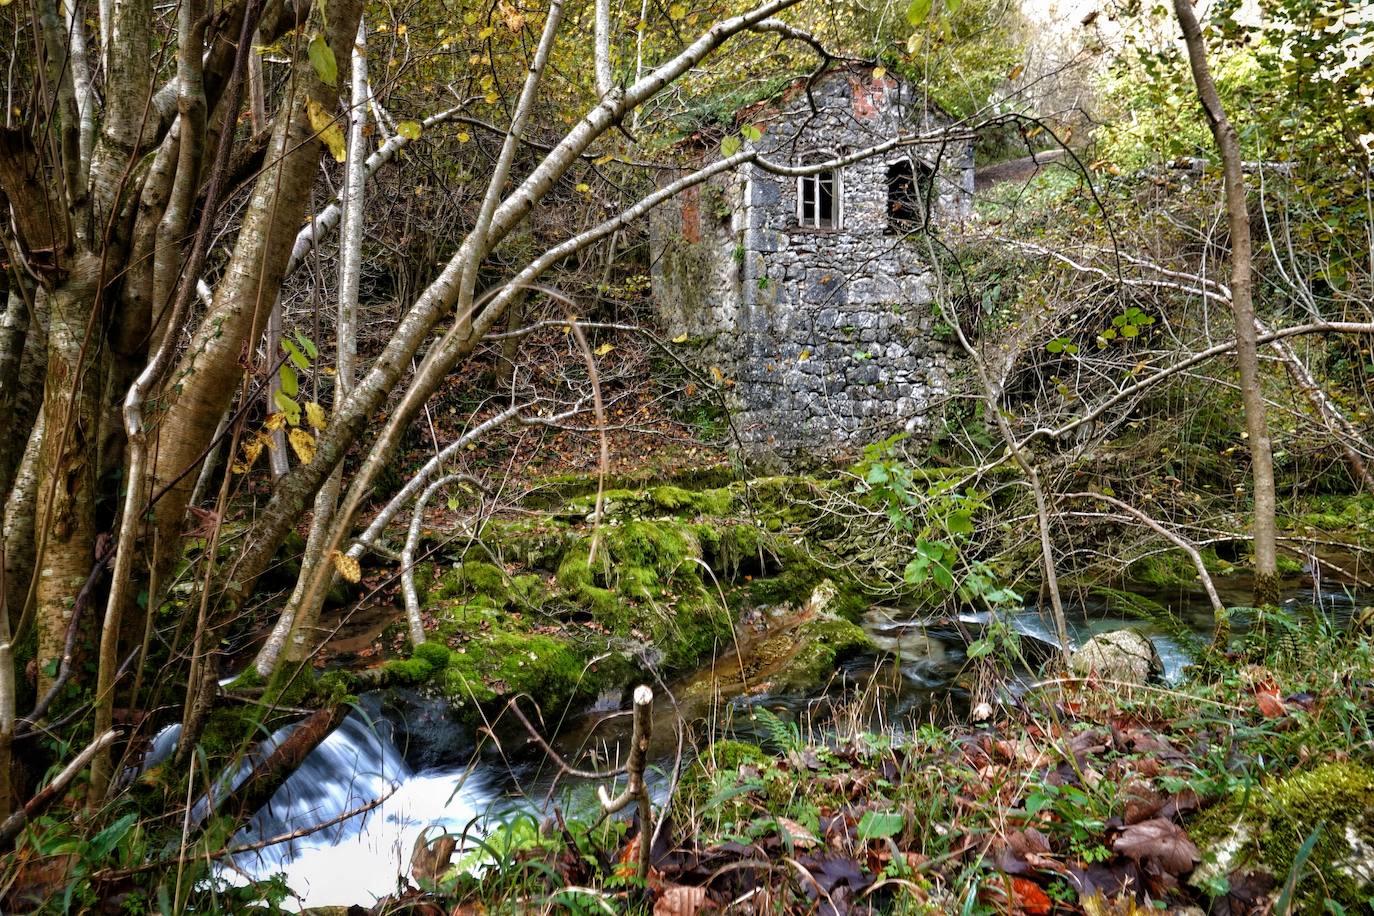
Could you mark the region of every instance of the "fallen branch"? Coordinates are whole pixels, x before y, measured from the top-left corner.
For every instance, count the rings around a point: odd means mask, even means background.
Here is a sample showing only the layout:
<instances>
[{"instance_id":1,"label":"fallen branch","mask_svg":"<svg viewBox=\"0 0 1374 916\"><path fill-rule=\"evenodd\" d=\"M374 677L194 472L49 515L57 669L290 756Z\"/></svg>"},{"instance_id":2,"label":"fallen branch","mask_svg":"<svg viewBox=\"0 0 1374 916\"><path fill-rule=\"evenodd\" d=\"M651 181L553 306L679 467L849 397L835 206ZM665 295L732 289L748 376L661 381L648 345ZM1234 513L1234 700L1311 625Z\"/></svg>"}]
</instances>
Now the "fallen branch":
<instances>
[{"instance_id":1,"label":"fallen branch","mask_svg":"<svg viewBox=\"0 0 1374 916\"><path fill-rule=\"evenodd\" d=\"M1193 563L1206 592L1213 611L1215 620L1214 641L1223 639L1228 626L1225 605L1221 602L1213 581L1200 553L1192 542L1172 531L1142 511L1114 497L1094 492L1076 492L1063 494L1064 499L1091 499L1106 503L1134 518L1185 552Z\"/></svg>"},{"instance_id":2,"label":"fallen branch","mask_svg":"<svg viewBox=\"0 0 1374 916\"><path fill-rule=\"evenodd\" d=\"M79 753L51 782L37 793L19 810L10 815L0 826L0 849L8 849L27 823L42 813L63 794L66 788L81 771L86 768L95 756L110 746L122 733L111 728Z\"/></svg>"},{"instance_id":3,"label":"fallen branch","mask_svg":"<svg viewBox=\"0 0 1374 916\"><path fill-rule=\"evenodd\" d=\"M318 710L305 720L261 762L254 766L248 777L217 804L211 800L211 810L228 810L240 821L266 804L285 781L303 762L346 718L350 710L348 704L338 703ZM202 824L209 822L207 816Z\"/></svg>"}]
</instances>

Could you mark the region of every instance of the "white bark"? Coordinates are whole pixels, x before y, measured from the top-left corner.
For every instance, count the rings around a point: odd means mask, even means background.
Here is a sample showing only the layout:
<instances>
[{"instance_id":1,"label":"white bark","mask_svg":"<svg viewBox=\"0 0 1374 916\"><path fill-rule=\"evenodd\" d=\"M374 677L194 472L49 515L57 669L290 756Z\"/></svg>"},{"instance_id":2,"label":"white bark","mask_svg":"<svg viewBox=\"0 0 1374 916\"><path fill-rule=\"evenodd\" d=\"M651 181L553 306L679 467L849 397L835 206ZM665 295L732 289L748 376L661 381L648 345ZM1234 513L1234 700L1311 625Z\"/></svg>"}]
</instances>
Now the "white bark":
<instances>
[{"instance_id":1,"label":"white bark","mask_svg":"<svg viewBox=\"0 0 1374 916\"><path fill-rule=\"evenodd\" d=\"M594 43L596 89L598 97L604 97L610 92L613 85L612 68L610 54L610 0L595 0L595 20ZM640 26L642 35L643 22Z\"/></svg>"},{"instance_id":2,"label":"white bark","mask_svg":"<svg viewBox=\"0 0 1374 916\"><path fill-rule=\"evenodd\" d=\"M344 185L341 191L338 211L343 217L339 274L335 404L347 397L354 385L357 369L356 329L364 217L363 205L368 163L375 157L365 157L367 110L370 91L367 73L365 19L360 19L351 57L351 90ZM274 670L289 637L291 660L303 660L317 621L319 604L302 612L303 582L299 577L289 600L254 663L264 678ZM341 486L342 469L336 467L316 495L302 567L330 560L324 551ZM312 245L318 234L313 231L306 237ZM297 246L303 243L298 233Z\"/></svg>"},{"instance_id":3,"label":"white bark","mask_svg":"<svg viewBox=\"0 0 1374 916\"><path fill-rule=\"evenodd\" d=\"M88 175L95 136L95 95L90 68L85 30L77 0L67 0L65 10L70 47L70 62L79 123L80 175Z\"/></svg>"},{"instance_id":4,"label":"white bark","mask_svg":"<svg viewBox=\"0 0 1374 916\"><path fill-rule=\"evenodd\" d=\"M439 478L427 486L416 501L401 557L402 592L412 646L417 646L425 640L422 614L413 575L414 558L422 530L424 513L429 501L438 490L464 475L450 474Z\"/></svg>"}]
</instances>

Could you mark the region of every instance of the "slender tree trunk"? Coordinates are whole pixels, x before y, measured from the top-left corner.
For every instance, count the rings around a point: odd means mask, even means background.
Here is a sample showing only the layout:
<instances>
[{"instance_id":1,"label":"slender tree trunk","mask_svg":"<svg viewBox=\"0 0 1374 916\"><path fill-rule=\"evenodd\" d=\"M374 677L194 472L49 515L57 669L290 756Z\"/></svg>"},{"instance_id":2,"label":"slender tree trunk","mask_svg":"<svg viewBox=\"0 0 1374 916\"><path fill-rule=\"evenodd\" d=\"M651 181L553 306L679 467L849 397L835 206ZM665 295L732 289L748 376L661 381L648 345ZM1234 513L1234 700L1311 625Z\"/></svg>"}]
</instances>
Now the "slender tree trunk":
<instances>
[{"instance_id":1,"label":"slender tree trunk","mask_svg":"<svg viewBox=\"0 0 1374 916\"><path fill-rule=\"evenodd\" d=\"M1253 535L1255 554L1254 604L1258 605L1275 604L1278 600L1276 501L1271 447L1259 368L1257 339L1258 333L1252 297L1252 244L1238 134L1228 119L1208 67L1205 41L1190 0L1174 0L1174 8L1181 26L1197 91L1222 161L1232 253L1231 286L1236 332L1236 349L1252 466L1254 514Z\"/></svg>"},{"instance_id":2,"label":"slender tree trunk","mask_svg":"<svg viewBox=\"0 0 1374 916\"><path fill-rule=\"evenodd\" d=\"M365 135L369 90L366 50L366 22L360 20L351 58L349 121L344 184L341 195L341 223L337 324L337 347L334 404L342 403L354 387L357 374L357 314L364 230L364 198L368 153ZM266 677L275 669L283 646L289 662L304 662L314 651L321 602L302 606L306 580L299 576L286 607L256 660L257 670ZM336 467L322 486L314 501L312 521L302 562L303 569L328 560L324 553L342 482L342 467Z\"/></svg>"},{"instance_id":3,"label":"slender tree trunk","mask_svg":"<svg viewBox=\"0 0 1374 916\"><path fill-rule=\"evenodd\" d=\"M69 280L49 294L49 324L48 358L43 409L45 432L39 455L36 517L40 520L36 606L38 683L40 694L49 687L61 656L72 611L72 601L88 576L94 561L96 463L94 443L98 407L100 342L87 332L95 331L92 320L100 264L98 258L87 253L75 259Z\"/></svg>"}]
</instances>

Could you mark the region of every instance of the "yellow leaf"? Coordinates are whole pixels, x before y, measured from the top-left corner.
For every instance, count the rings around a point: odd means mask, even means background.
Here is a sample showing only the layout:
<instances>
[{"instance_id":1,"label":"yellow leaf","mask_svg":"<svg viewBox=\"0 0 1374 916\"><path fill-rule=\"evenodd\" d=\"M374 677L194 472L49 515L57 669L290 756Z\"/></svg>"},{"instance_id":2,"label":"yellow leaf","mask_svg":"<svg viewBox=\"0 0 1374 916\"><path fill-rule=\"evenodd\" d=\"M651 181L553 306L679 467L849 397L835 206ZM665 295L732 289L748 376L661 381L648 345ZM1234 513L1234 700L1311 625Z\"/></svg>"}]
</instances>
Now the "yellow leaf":
<instances>
[{"instance_id":1,"label":"yellow leaf","mask_svg":"<svg viewBox=\"0 0 1374 916\"><path fill-rule=\"evenodd\" d=\"M610 162L614 159L614 154L608 153L594 160L593 164L599 166L604 165Z\"/></svg>"},{"instance_id":2,"label":"yellow leaf","mask_svg":"<svg viewBox=\"0 0 1374 916\"><path fill-rule=\"evenodd\" d=\"M715 366L711 366L710 371L712 376L717 383L724 382L724 376L722 370Z\"/></svg>"},{"instance_id":3,"label":"yellow leaf","mask_svg":"<svg viewBox=\"0 0 1374 916\"><path fill-rule=\"evenodd\" d=\"M344 162L346 158L346 144L344 134L336 119L325 110L314 98L309 98L307 105L308 115L312 128L338 162Z\"/></svg>"},{"instance_id":4,"label":"yellow leaf","mask_svg":"<svg viewBox=\"0 0 1374 916\"><path fill-rule=\"evenodd\" d=\"M499 96L495 92L491 92L486 95L484 99L486 103L491 104L495 104L499 100Z\"/></svg>"},{"instance_id":5,"label":"yellow leaf","mask_svg":"<svg viewBox=\"0 0 1374 916\"><path fill-rule=\"evenodd\" d=\"M240 474L238 475L246 474L249 470L249 466L241 462L234 462L231 466L231 471L235 474Z\"/></svg>"},{"instance_id":6,"label":"yellow leaf","mask_svg":"<svg viewBox=\"0 0 1374 916\"><path fill-rule=\"evenodd\" d=\"M595 355L600 356L605 356L614 350L614 346L609 343L604 343L594 351Z\"/></svg>"},{"instance_id":7,"label":"yellow leaf","mask_svg":"<svg viewBox=\"0 0 1374 916\"><path fill-rule=\"evenodd\" d=\"M471 137L469 133L465 131L462 131L457 134L457 138L458 142L462 143L466 143L470 141Z\"/></svg>"},{"instance_id":8,"label":"yellow leaf","mask_svg":"<svg viewBox=\"0 0 1374 916\"><path fill-rule=\"evenodd\" d=\"M303 428L297 427L288 430L288 440L293 450L302 463L307 464L311 462L314 456L316 444L314 437Z\"/></svg>"},{"instance_id":9,"label":"yellow leaf","mask_svg":"<svg viewBox=\"0 0 1374 916\"><path fill-rule=\"evenodd\" d=\"M590 186L585 183L579 183L575 186L575 190L579 193L585 194L590 192Z\"/></svg>"},{"instance_id":10,"label":"yellow leaf","mask_svg":"<svg viewBox=\"0 0 1374 916\"><path fill-rule=\"evenodd\" d=\"M672 339L671 343L679 344L686 343L690 337L685 333L684 333Z\"/></svg>"},{"instance_id":11,"label":"yellow leaf","mask_svg":"<svg viewBox=\"0 0 1374 916\"><path fill-rule=\"evenodd\" d=\"M887 72L886 67L878 66L872 72L872 76L874 80L881 80L886 76Z\"/></svg>"},{"instance_id":12,"label":"yellow leaf","mask_svg":"<svg viewBox=\"0 0 1374 916\"><path fill-rule=\"evenodd\" d=\"M264 438L260 437L254 437L243 442L243 449L244 461L250 466L254 463L261 453L264 446Z\"/></svg>"},{"instance_id":13,"label":"yellow leaf","mask_svg":"<svg viewBox=\"0 0 1374 916\"><path fill-rule=\"evenodd\" d=\"M494 33L494 27L488 26L481 30L478 34L478 40L485 40L491 37Z\"/></svg>"},{"instance_id":14,"label":"yellow leaf","mask_svg":"<svg viewBox=\"0 0 1374 916\"><path fill-rule=\"evenodd\" d=\"M313 428L317 430L323 430L327 424L327 415L324 409L317 402L312 401L305 403L305 413L308 424Z\"/></svg>"},{"instance_id":15,"label":"yellow leaf","mask_svg":"<svg viewBox=\"0 0 1374 916\"><path fill-rule=\"evenodd\" d=\"M799 361L807 361L810 357L810 353L809 349L803 349L799 355Z\"/></svg>"},{"instance_id":16,"label":"yellow leaf","mask_svg":"<svg viewBox=\"0 0 1374 916\"><path fill-rule=\"evenodd\" d=\"M406 120L398 123L396 127L397 134L406 139L412 141L419 140L422 134L423 126L420 121L410 120Z\"/></svg>"},{"instance_id":17,"label":"yellow leaf","mask_svg":"<svg viewBox=\"0 0 1374 916\"><path fill-rule=\"evenodd\" d=\"M332 555L332 561L335 568L340 577L349 582L355 584L361 580L361 569L359 561L355 558L336 550Z\"/></svg>"},{"instance_id":18,"label":"yellow leaf","mask_svg":"<svg viewBox=\"0 0 1374 916\"><path fill-rule=\"evenodd\" d=\"M267 416L264 422L264 427L269 430L281 430L286 424L286 415L282 412L278 411L272 413Z\"/></svg>"},{"instance_id":19,"label":"yellow leaf","mask_svg":"<svg viewBox=\"0 0 1374 916\"><path fill-rule=\"evenodd\" d=\"M396 31L396 36L403 36L408 32L408 27L405 23L397 24Z\"/></svg>"},{"instance_id":20,"label":"yellow leaf","mask_svg":"<svg viewBox=\"0 0 1374 916\"><path fill-rule=\"evenodd\" d=\"M668 13L671 20L676 21L683 19L687 14L687 9L683 4L678 3L670 5Z\"/></svg>"}]
</instances>

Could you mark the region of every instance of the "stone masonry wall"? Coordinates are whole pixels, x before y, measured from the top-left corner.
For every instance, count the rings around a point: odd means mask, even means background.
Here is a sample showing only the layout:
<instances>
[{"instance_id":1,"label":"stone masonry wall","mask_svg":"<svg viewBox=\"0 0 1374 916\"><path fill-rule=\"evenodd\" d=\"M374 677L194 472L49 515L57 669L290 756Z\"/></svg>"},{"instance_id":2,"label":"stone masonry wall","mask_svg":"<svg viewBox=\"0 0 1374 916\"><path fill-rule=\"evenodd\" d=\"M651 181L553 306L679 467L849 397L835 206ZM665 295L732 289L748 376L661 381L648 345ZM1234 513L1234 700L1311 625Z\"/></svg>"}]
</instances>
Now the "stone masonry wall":
<instances>
[{"instance_id":1,"label":"stone masonry wall","mask_svg":"<svg viewBox=\"0 0 1374 916\"><path fill-rule=\"evenodd\" d=\"M920 437L948 390L957 357L934 309L924 239L891 232L888 217L887 167L910 154L936 167L936 221L947 222L966 217L972 200L972 144L952 146L898 151L846 167L840 171L841 226L835 230L798 227L796 178L772 175L757 167L702 187L662 210L652 224L655 296L673 335L686 334L700 342L702 360L721 367L735 382L736 425L752 458L790 466L855 454L866 444L905 428ZM909 88L889 78L875 80L865 71L836 71L812 88L748 116L764 133L757 145L773 161L797 163L868 147L896 135L934 125Z\"/></svg>"}]
</instances>

